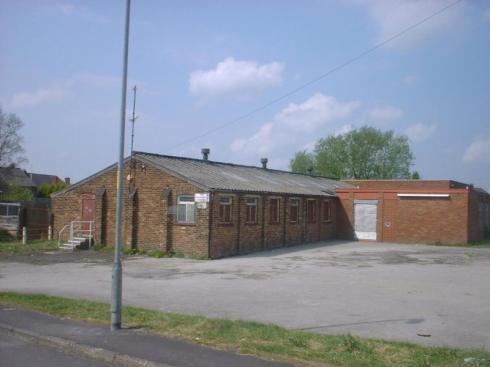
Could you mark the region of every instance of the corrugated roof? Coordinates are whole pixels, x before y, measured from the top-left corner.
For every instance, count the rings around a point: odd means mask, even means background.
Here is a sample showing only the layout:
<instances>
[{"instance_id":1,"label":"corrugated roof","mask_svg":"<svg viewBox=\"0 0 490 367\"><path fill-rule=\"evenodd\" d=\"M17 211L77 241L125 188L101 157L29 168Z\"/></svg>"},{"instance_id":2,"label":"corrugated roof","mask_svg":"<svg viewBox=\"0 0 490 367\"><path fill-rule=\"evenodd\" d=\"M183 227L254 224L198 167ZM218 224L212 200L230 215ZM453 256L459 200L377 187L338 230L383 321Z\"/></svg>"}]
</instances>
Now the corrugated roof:
<instances>
[{"instance_id":1,"label":"corrugated roof","mask_svg":"<svg viewBox=\"0 0 490 367\"><path fill-rule=\"evenodd\" d=\"M210 190L236 191L256 193L268 192L272 193L298 195L330 196L334 196L336 188L345 188L352 186L348 184L334 179L319 176L313 176L272 169L265 169L260 167L240 165L235 164L155 154L143 152L135 152L135 157L176 175L188 181Z\"/></svg>"}]
</instances>

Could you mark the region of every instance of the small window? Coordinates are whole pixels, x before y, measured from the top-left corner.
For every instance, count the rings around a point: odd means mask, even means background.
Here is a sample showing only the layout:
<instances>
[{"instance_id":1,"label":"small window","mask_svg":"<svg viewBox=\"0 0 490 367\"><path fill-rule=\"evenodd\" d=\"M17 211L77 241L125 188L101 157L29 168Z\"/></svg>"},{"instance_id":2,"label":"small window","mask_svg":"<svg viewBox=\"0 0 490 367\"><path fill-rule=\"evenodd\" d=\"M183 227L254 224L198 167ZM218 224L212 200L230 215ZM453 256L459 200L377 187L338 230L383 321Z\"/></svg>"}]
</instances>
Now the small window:
<instances>
[{"instance_id":1,"label":"small window","mask_svg":"<svg viewBox=\"0 0 490 367\"><path fill-rule=\"evenodd\" d=\"M8 215L11 216L18 216L19 214L19 206L17 205L9 205L8 208Z\"/></svg>"},{"instance_id":2,"label":"small window","mask_svg":"<svg viewBox=\"0 0 490 367\"><path fill-rule=\"evenodd\" d=\"M293 223L298 223L299 221L299 200L297 199L290 199L290 213L289 211L290 218L290 222Z\"/></svg>"},{"instance_id":3,"label":"small window","mask_svg":"<svg viewBox=\"0 0 490 367\"><path fill-rule=\"evenodd\" d=\"M316 200L312 199L308 199L310 200L307 200L307 219L308 223L316 223L316 222L317 212L316 214L317 209Z\"/></svg>"},{"instance_id":4,"label":"small window","mask_svg":"<svg viewBox=\"0 0 490 367\"><path fill-rule=\"evenodd\" d=\"M254 224L257 223L257 198L247 198L245 199L246 207L246 222L250 224Z\"/></svg>"},{"instance_id":5,"label":"small window","mask_svg":"<svg viewBox=\"0 0 490 367\"><path fill-rule=\"evenodd\" d=\"M20 207L18 204L0 204L0 216L18 216Z\"/></svg>"},{"instance_id":6,"label":"small window","mask_svg":"<svg viewBox=\"0 0 490 367\"><path fill-rule=\"evenodd\" d=\"M274 224L278 224L280 221L280 199L276 198L272 198L274 199L270 199L270 223Z\"/></svg>"},{"instance_id":7,"label":"small window","mask_svg":"<svg viewBox=\"0 0 490 367\"><path fill-rule=\"evenodd\" d=\"M332 219L331 206L331 202L329 201L323 201L322 206L322 212L323 222L330 222Z\"/></svg>"},{"instance_id":8,"label":"small window","mask_svg":"<svg viewBox=\"0 0 490 367\"><path fill-rule=\"evenodd\" d=\"M226 196L221 196L219 204L220 204L219 209L220 222L223 223L231 223L232 200L232 197Z\"/></svg>"},{"instance_id":9,"label":"small window","mask_svg":"<svg viewBox=\"0 0 490 367\"><path fill-rule=\"evenodd\" d=\"M191 224L195 223L195 204L193 195L178 195L177 216L177 222L180 223Z\"/></svg>"}]
</instances>

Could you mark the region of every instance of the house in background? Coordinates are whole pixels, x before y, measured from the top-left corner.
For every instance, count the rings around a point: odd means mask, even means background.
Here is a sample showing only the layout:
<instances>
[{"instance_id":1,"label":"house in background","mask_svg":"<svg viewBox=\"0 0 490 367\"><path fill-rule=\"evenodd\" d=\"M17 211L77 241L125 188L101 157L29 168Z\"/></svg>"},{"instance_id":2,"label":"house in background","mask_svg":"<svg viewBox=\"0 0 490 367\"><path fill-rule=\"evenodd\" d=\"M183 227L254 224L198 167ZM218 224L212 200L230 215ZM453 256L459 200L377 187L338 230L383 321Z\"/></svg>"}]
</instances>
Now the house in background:
<instances>
[{"instance_id":1,"label":"house in background","mask_svg":"<svg viewBox=\"0 0 490 367\"><path fill-rule=\"evenodd\" d=\"M37 197L41 186L45 184L53 184L61 182L58 176L53 175L29 173L21 168L11 167L0 167L0 240L9 240L19 238L23 227L26 227L29 239L33 239L46 238L51 218L50 211L50 199Z\"/></svg>"},{"instance_id":2,"label":"house in background","mask_svg":"<svg viewBox=\"0 0 490 367\"><path fill-rule=\"evenodd\" d=\"M32 179L30 175L24 170L20 168L14 167L0 167L0 190L4 193L8 192L9 188L13 186L17 186L25 188L31 191L35 195L37 191L37 185Z\"/></svg>"},{"instance_id":3,"label":"house in background","mask_svg":"<svg viewBox=\"0 0 490 367\"><path fill-rule=\"evenodd\" d=\"M125 160L125 175L123 245L129 248L179 252L212 258L217 258L310 242L337 238L418 243L462 243L481 239L490 226L488 213L490 197L484 190L475 189L470 185L448 180L383 180L341 181L324 177L270 169L265 158L261 167L249 166L212 161L208 159L209 150L203 148L203 159L197 159L138 152ZM114 164L51 196L55 230L89 237L99 243L114 244L117 168ZM67 238L74 247L73 238Z\"/></svg>"},{"instance_id":4,"label":"house in background","mask_svg":"<svg viewBox=\"0 0 490 367\"><path fill-rule=\"evenodd\" d=\"M62 182L62 181L58 176L54 175L43 174L33 173L28 173L31 179L36 185L38 189L44 184L49 184L47 185L56 184Z\"/></svg>"}]
</instances>

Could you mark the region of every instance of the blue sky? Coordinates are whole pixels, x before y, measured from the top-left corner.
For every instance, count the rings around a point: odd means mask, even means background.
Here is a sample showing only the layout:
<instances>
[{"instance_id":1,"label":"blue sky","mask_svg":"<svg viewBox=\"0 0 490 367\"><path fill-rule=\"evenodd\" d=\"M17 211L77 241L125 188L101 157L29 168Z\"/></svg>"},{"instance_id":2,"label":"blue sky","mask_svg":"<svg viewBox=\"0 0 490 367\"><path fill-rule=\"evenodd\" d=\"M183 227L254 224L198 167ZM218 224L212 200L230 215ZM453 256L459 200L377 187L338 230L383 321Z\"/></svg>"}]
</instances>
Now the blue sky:
<instances>
[{"instance_id":1,"label":"blue sky","mask_svg":"<svg viewBox=\"0 0 490 367\"><path fill-rule=\"evenodd\" d=\"M462 1L385 46L292 95L246 118L199 139L194 138L268 103L436 12L454 1L381 0L309 1L169 1L133 0L129 64L129 86L138 85L135 149L144 151L199 157L201 147L211 147L211 159L258 165L261 157L269 157L269 167L285 169L295 151L311 149L318 138L367 125L408 135L416 158L414 168L426 179L453 179L490 189L490 1ZM50 173L78 180L116 161L120 104L124 1L43 1L1 0L0 5L0 102L4 111L16 113L25 123L23 133L29 162L24 168L36 172ZM128 93L128 111L133 96Z\"/></svg>"}]
</instances>

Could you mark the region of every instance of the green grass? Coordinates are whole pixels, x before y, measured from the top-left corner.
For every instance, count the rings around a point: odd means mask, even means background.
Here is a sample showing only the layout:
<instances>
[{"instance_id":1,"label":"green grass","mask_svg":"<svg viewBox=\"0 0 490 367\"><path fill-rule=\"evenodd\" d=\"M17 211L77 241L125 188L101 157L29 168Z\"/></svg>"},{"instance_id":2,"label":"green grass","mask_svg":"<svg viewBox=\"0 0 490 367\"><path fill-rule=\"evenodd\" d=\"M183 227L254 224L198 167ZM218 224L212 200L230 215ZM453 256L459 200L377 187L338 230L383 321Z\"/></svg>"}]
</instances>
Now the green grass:
<instances>
[{"instance_id":1,"label":"green grass","mask_svg":"<svg viewBox=\"0 0 490 367\"><path fill-rule=\"evenodd\" d=\"M28 254L36 252L51 251L58 250L58 245L56 241L35 240L27 242L24 246L21 241L0 242L0 254Z\"/></svg>"},{"instance_id":2,"label":"green grass","mask_svg":"<svg viewBox=\"0 0 490 367\"><path fill-rule=\"evenodd\" d=\"M453 244L447 243L440 241L433 243L433 245L440 246L459 247L480 248L490 248L490 237L486 237L485 239L479 241L475 241L466 243Z\"/></svg>"},{"instance_id":3,"label":"green grass","mask_svg":"<svg viewBox=\"0 0 490 367\"><path fill-rule=\"evenodd\" d=\"M432 348L406 343L360 338L349 335L335 336L288 330L278 326L253 322L215 319L149 310L125 306L123 310L123 322L126 327L142 327L151 332L186 340L224 350L230 350L269 359L289 361L301 366L345 366L368 367L395 366L416 367L490 366L490 353L478 350L465 350L438 347ZM0 293L0 303L31 309L55 316L104 324L108 324L110 320L110 305L101 303L35 294ZM463 364L466 357L475 357L484 361L477 364Z\"/></svg>"},{"instance_id":4,"label":"green grass","mask_svg":"<svg viewBox=\"0 0 490 367\"><path fill-rule=\"evenodd\" d=\"M160 250L142 250L130 248L123 248L122 252L124 255L133 256L133 255L146 256L157 258L170 258L174 257L181 258L186 258L198 260L207 260L208 258L204 256L200 256L191 254L186 254L179 252L171 251L167 252ZM114 251L114 247L101 244L97 244L92 247L95 251L111 252Z\"/></svg>"}]
</instances>

